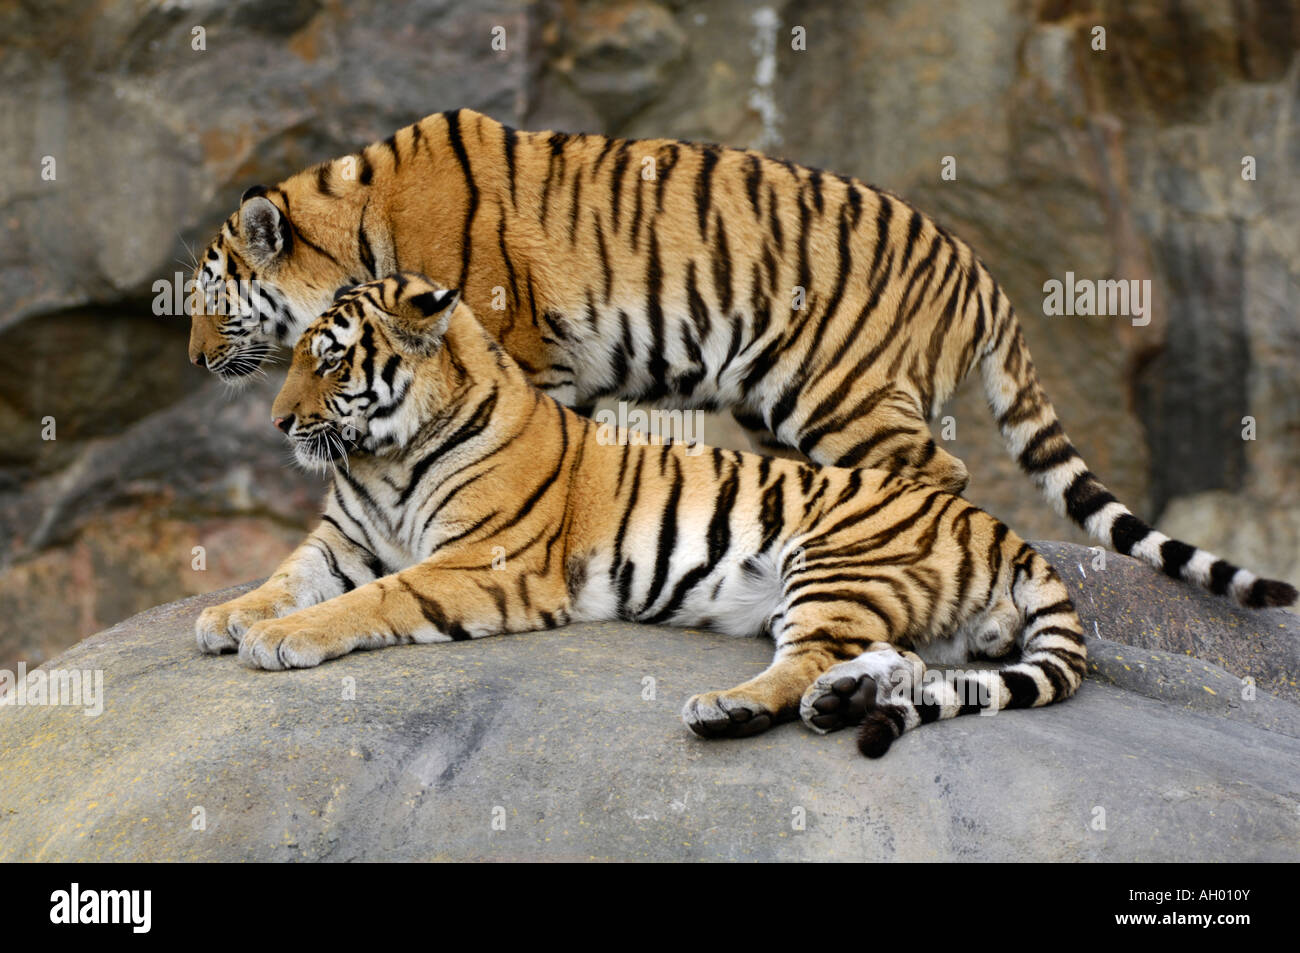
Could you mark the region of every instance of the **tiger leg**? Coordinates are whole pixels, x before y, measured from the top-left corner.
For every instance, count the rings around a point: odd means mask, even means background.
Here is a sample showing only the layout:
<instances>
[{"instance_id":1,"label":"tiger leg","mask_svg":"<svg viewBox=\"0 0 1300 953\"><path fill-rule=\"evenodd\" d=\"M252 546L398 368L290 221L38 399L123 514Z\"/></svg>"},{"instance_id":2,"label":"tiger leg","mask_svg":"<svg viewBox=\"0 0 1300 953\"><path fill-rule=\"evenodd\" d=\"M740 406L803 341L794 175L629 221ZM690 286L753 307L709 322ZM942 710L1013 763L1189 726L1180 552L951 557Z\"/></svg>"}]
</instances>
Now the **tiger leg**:
<instances>
[{"instance_id":1,"label":"tiger leg","mask_svg":"<svg viewBox=\"0 0 1300 953\"><path fill-rule=\"evenodd\" d=\"M310 667L359 649L370 649L399 644L458 641L505 633L546 629L565 624L569 617L567 589L558 573L543 575L480 568L458 569L424 563L381 578L335 598L284 617L255 623L246 633L239 647L240 660L249 666L267 669Z\"/></svg>"},{"instance_id":2,"label":"tiger leg","mask_svg":"<svg viewBox=\"0 0 1300 953\"><path fill-rule=\"evenodd\" d=\"M783 443L768 429L761 416L745 411L733 411L733 417L738 425L745 431L754 452L768 456L785 458L806 462L808 458L797 450Z\"/></svg>"},{"instance_id":3,"label":"tiger leg","mask_svg":"<svg viewBox=\"0 0 1300 953\"><path fill-rule=\"evenodd\" d=\"M743 737L759 733L779 722L793 719L799 715L801 699L809 685L836 663L855 658L889 633L877 617L850 604L834 603L834 611L829 613L825 603L803 605L774 623L776 650L773 662L759 675L729 690L704 692L691 697L683 708L682 717L688 727L702 737Z\"/></svg>"},{"instance_id":4,"label":"tiger leg","mask_svg":"<svg viewBox=\"0 0 1300 953\"><path fill-rule=\"evenodd\" d=\"M968 472L962 461L936 444L926 420L914 397L896 388L878 401L867 413L848 417L832 425L824 423L800 433L799 446L814 461L824 465L887 470L955 494L963 492L968 482Z\"/></svg>"},{"instance_id":5,"label":"tiger leg","mask_svg":"<svg viewBox=\"0 0 1300 953\"><path fill-rule=\"evenodd\" d=\"M338 596L360 584L375 579L377 560L370 552L344 534L337 523L325 521L318 526L260 587L225 603L205 609L196 620L196 638L201 651L213 654L237 649L247 630L257 622L279 617Z\"/></svg>"},{"instance_id":6,"label":"tiger leg","mask_svg":"<svg viewBox=\"0 0 1300 953\"><path fill-rule=\"evenodd\" d=\"M903 732L927 723L968 714L992 714L1007 708L1039 707L1069 698L1079 688L1086 670L1086 647L1081 625L1064 584L1048 562L1010 533L1004 543L1009 557L1001 584L1007 588L970 626L975 652L1007 654L1003 627L1010 625L1022 650L1018 662L1000 668L926 673L922 665L909 673L898 668L885 674L885 685L871 668L868 654L835 666L813 683L800 710L806 724L819 732L860 722L858 748L867 757L880 757ZM849 716L833 722L818 717L824 713L847 712ZM994 629L992 639L980 638Z\"/></svg>"}]
</instances>

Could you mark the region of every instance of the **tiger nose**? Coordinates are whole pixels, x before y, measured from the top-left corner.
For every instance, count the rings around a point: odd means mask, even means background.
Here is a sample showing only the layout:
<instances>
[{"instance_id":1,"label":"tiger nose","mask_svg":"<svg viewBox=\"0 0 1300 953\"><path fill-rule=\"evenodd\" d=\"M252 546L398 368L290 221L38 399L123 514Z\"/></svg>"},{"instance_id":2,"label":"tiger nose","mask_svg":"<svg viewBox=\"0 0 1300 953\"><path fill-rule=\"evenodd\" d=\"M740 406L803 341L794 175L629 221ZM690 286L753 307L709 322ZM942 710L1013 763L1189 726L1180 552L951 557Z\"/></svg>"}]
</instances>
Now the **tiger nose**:
<instances>
[{"instance_id":1,"label":"tiger nose","mask_svg":"<svg viewBox=\"0 0 1300 953\"><path fill-rule=\"evenodd\" d=\"M201 352L196 352L191 357L192 363L197 367L202 368L206 367L206 362L205 355Z\"/></svg>"},{"instance_id":2,"label":"tiger nose","mask_svg":"<svg viewBox=\"0 0 1300 953\"><path fill-rule=\"evenodd\" d=\"M273 425L287 435L293 426L294 420L294 414L272 418Z\"/></svg>"}]
</instances>

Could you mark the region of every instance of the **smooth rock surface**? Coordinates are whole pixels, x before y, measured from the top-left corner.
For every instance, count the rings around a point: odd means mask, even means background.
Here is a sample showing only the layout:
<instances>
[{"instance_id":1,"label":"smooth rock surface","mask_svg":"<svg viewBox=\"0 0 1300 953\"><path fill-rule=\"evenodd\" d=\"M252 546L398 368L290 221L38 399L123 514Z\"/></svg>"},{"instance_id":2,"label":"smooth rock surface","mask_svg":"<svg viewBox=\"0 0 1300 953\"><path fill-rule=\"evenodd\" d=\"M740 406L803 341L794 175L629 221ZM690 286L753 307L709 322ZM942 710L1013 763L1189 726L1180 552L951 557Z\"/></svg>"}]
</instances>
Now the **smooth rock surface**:
<instances>
[{"instance_id":1,"label":"smooth rock surface","mask_svg":"<svg viewBox=\"0 0 1300 953\"><path fill-rule=\"evenodd\" d=\"M0 860L421 860L425 859L1030 860L1299 860L1300 852L1300 709L1260 692L1250 701L1229 698L1241 679L1200 660L1093 639L1094 677L1067 703L1039 710L962 718L910 732L879 762L859 757L850 732L821 737L791 723L748 741L702 741L682 726L677 711L691 692L733 685L766 666L771 645L690 630L602 624L486 640L358 653L311 670L271 673L243 669L233 657L200 656L191 632L198 611L238 592L231 589L150 610L80 643L49 665L62 669L103 669L105 708L96 718L72 707L0 707ZM1171 615L1184 601L1176 591L1159 596ZM1241 615L1221 605L1211 620Z\"/></svg>"}]
</instances>

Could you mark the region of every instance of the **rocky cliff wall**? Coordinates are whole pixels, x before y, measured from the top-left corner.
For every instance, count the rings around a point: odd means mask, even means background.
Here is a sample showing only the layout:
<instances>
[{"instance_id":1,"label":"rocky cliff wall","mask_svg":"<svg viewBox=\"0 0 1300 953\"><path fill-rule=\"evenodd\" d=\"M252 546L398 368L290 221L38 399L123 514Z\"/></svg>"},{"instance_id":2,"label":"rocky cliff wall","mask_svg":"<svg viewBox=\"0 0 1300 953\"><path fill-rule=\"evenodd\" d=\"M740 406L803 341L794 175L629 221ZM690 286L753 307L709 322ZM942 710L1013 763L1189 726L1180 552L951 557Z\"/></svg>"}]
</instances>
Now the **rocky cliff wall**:
<instances>
[{"instance_id":1,"label":"rocky cliff wall","mask_svg":"<svg viewBox=\"0 0 1300 953\"><path fill-rule=\"evenodd\" d=\"M1300 581L1300 228L1300 65L1300 7L1281 0L1100 0L1096 3L930 0L905 3L573 2L236 3L37 3L0 9L0 620L0 661L36 659L143 607L265 574L312 518L320 485L288 469L279 437L264 423L273 381L233 398L184 361L185 319L153 315L153 282L183 270L184 245L202 245L245 188L358 146L434 110L467 105L519 126L697 138L750 146L863 178L907 197L973 243L1016 302L1041 373L1072 437L1114 491L1163 528L1262 571ZM952 403L953 450L971 466L971 496L1026 534L1078 539L1036 496L1003 451L976 389L968 388ZM1045 317L1043 284L1066 276L1151 280L1151 323L1140 328L1123 318ZM737 435L716 423L705 438L726 443ZM1242 439L1244 417L1253 418L1255 440ZM41 439L52 417L57 440Z\"/></svg>"}]
</instances>

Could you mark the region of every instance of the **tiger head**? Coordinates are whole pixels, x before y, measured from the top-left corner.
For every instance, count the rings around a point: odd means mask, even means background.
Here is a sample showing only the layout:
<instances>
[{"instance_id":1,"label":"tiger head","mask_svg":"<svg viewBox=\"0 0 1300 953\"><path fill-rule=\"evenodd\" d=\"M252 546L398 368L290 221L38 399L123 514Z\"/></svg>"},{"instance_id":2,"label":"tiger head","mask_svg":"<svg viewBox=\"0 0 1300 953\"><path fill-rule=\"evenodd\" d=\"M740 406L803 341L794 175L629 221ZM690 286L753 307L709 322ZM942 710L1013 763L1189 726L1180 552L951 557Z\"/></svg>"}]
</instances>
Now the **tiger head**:
<instances>
[{"instance_id":1,"label":"tiger head","mask_svg":"<svg viewBox=\"0 0 1300 953\"><path fill-rule=\"evenodd\" d=\"M403 273L338 291L333 304L303 332L295 346L289 372L272 408L272 423L290 438L298 463L309 469L323 470L345 458L353 450L378 455L407 444L440 402L445 402L446 376L425 369L437 357L460 298L459 292L440 287L421 275Z\"/></svg>"},{"instance_id":2,"label":"tiger head","mask_svg":"<svg viewBox=\"0 0 1300 953\"><path fill-rule=\"evenodd\" d=\"M189 357L193 364L206 368L228 382L240 382L256 372L277 347L291 347L302 330L329 304L335 289L356 283L335 255L298 233L289 219L287 192L256 186L245 192L239 209L222 226L197 263L189 306L191 321Z\"/></svg>"}]
</instances>

